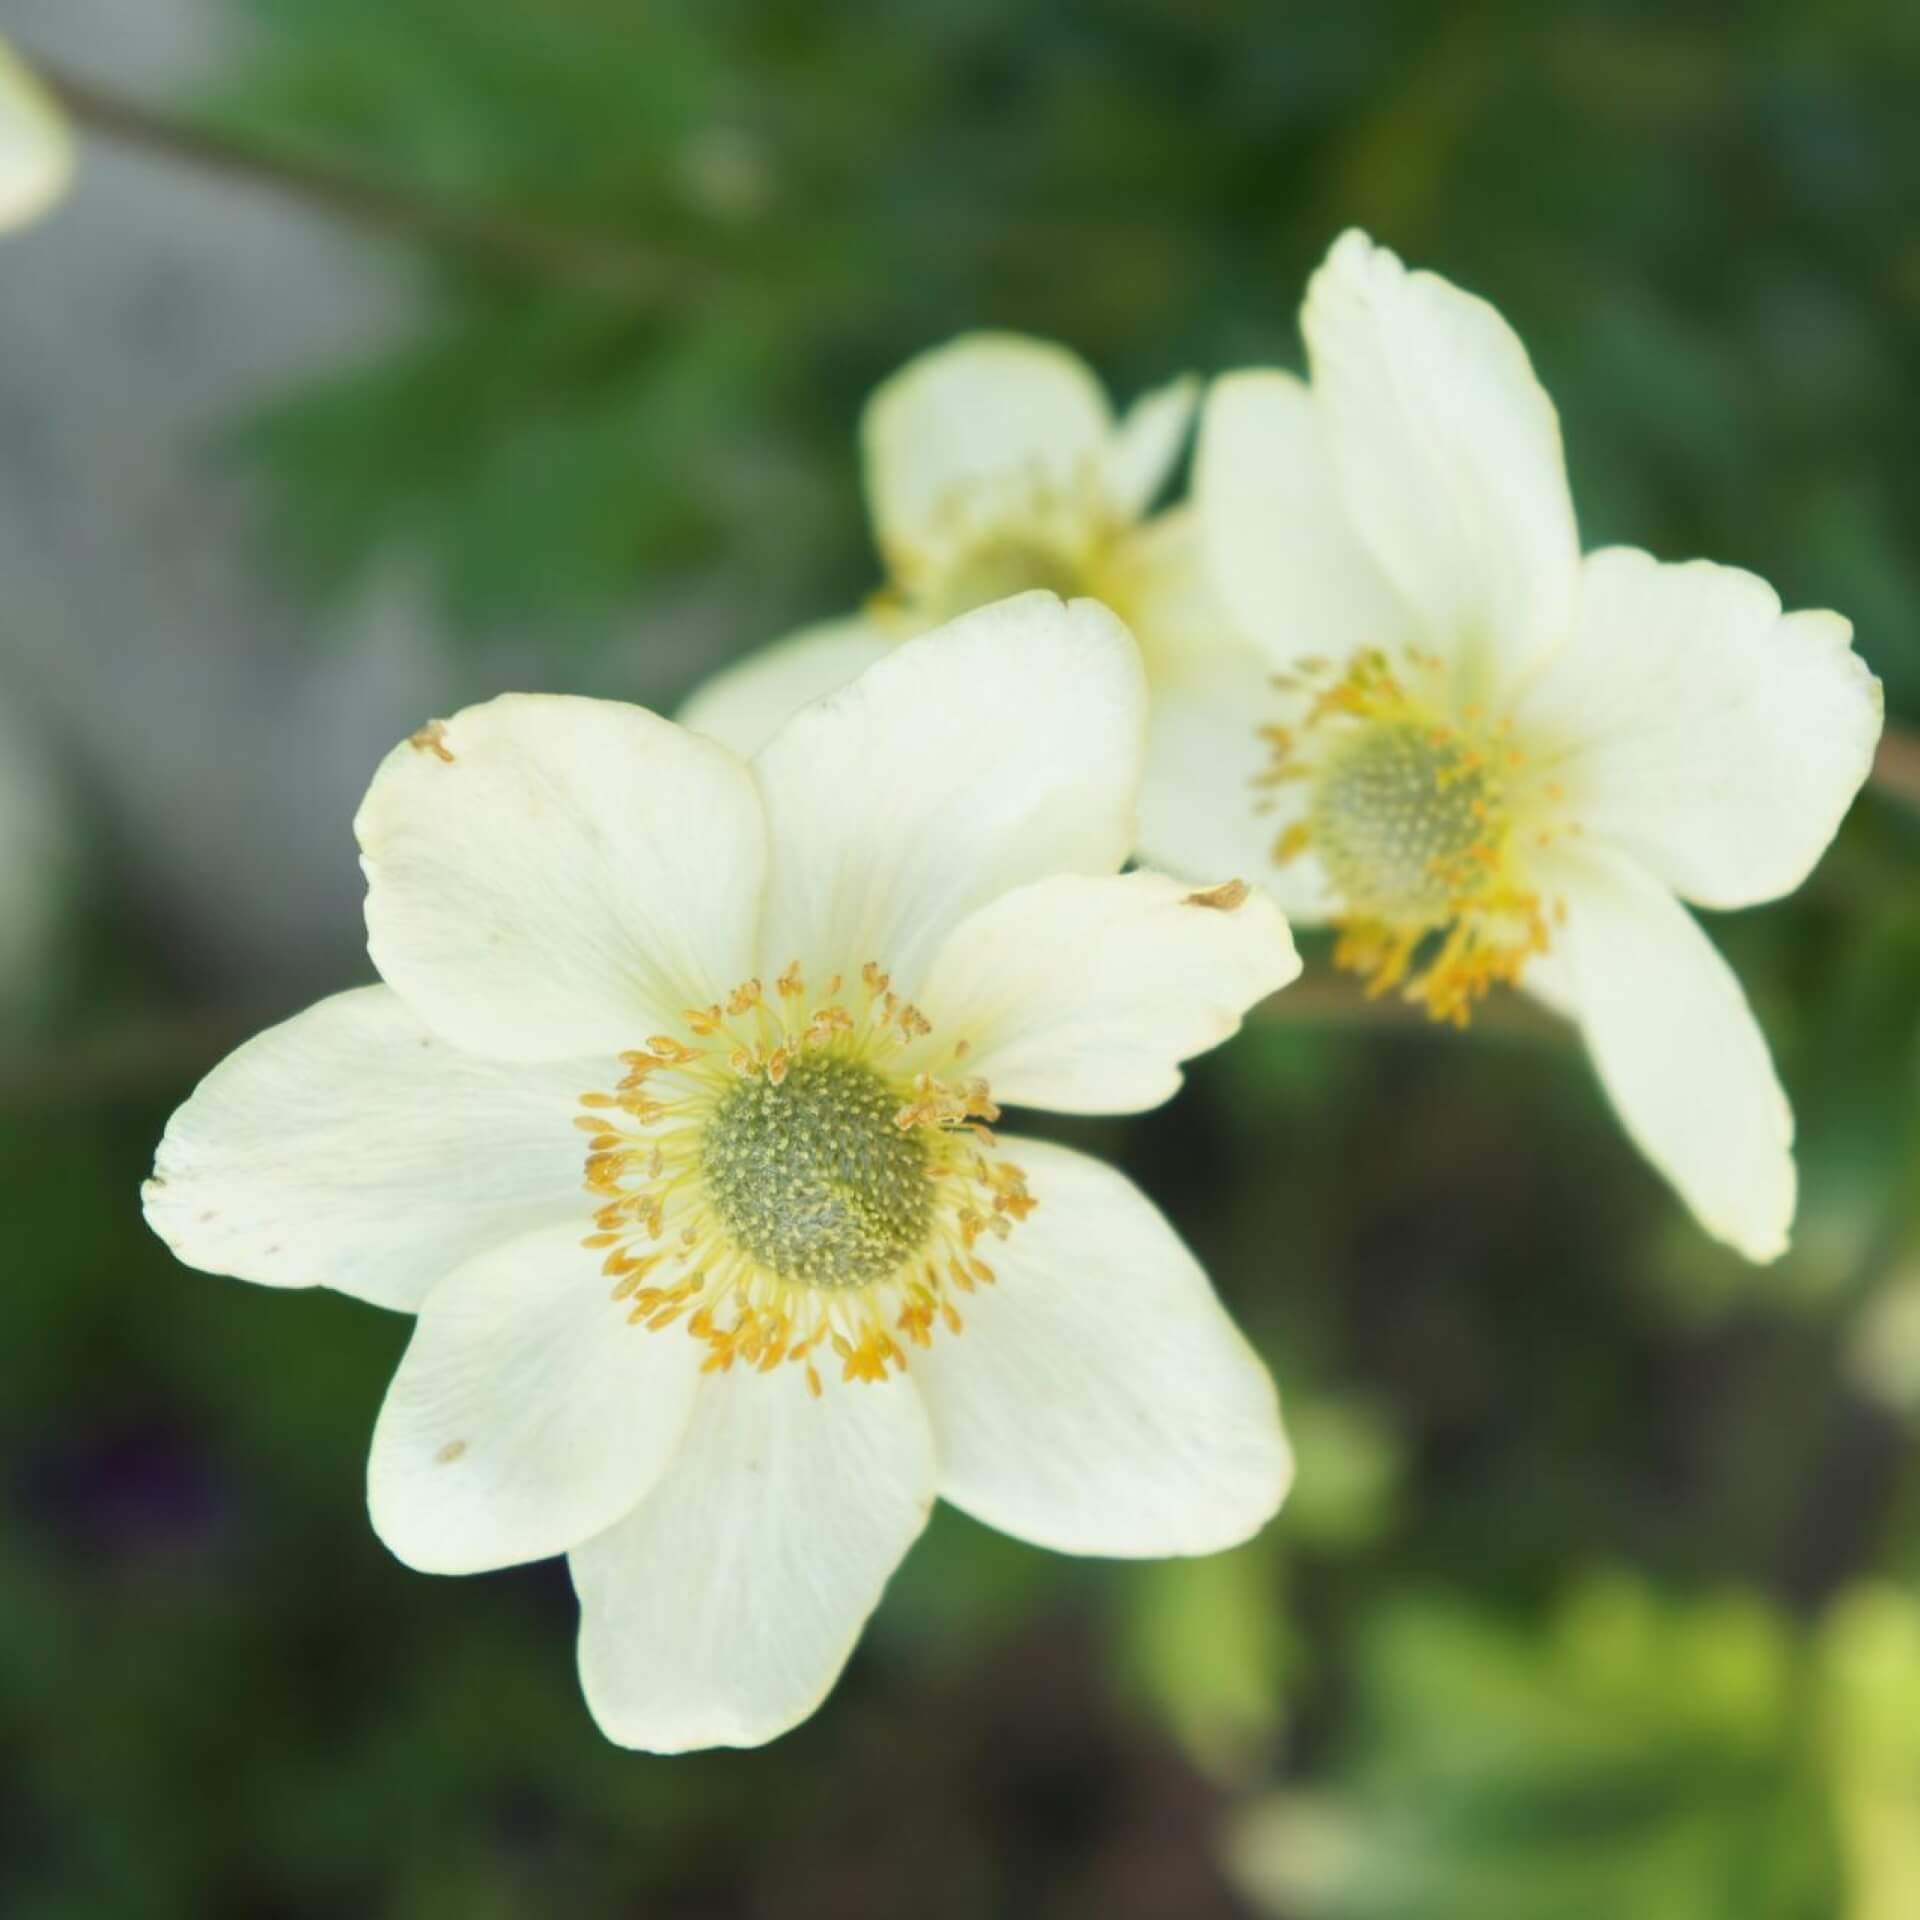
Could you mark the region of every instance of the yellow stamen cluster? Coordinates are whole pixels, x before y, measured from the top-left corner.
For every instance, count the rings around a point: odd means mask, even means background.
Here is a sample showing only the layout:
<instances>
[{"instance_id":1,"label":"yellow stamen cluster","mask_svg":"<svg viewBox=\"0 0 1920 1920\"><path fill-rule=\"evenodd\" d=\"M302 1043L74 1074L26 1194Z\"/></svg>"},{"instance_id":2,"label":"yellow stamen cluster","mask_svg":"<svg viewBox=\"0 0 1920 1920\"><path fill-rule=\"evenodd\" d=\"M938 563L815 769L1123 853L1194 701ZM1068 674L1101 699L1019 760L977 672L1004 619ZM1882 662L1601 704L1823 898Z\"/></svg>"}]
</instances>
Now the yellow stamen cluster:
<instances>
[{"instance_id":1,"label":"yellow stamen cluster","mask_svg":"<svg viewBox=\"0 0 1920 1920\"><path fill-rule=\"evenodd\" d=\"M625 1071L612 1090L582 1095L586 1185L598 1204L587 1246L597 1249L630 1323L658 1332L679 1324L707 1346L706 1371L802 1365L813 1393L824 1390L818 1359L837 1358L843 1381L879 1381L906 1367L908 1347L929 1345L937 1323L957 1335L964 1324L954 1298L996 1278L977 1250L983 1240L1005 1237L1035 1206L1019 1168L997 1158L991 1123L1000 1117L984 1079L942 1077L921 1062L943 1058L956 1071L968 1052L964 1040L939 1055L929 1045L932 1024L869 962L853 995L836 975L813 997L796 962L767 991L750 979L719 1002L684 1014L684 1035L660 1034L620 1058Z\"/></svg>"},{"instance_id":2,"label":"yellow stamen cluster","mask_svg":"<svg viewBox=\"0 0 1920 1920\"><path fill-rule=\"evenodd\" d=\"M1264 728L1271 761L1255 783L1269 793L1288 782L1307 782L1305 812L1276 839L1273 858L1282 865L1313 849L1340 904L1335 963L1365 978L1370 996L1397 989L1436 1019L1466 1026L1474 1004L1497 983L1517 981L1528 959L1549 945L1548 915L1519 870L1516 853L1516 785L1525 763L1501 724L1489 727L1472 707L1451 715L1442 696L1440 662L1412 653L1402 671L1378 650L1368 650L1340 669L1313 660L1278 683L1306 701L1299 726Z\"/></svg>"},{"instance_id":3,"label":"yellow stamen cluster","mask_svg":"<svg viewBox=\"0 0 1920 1920\"><path fill-rule=\"evenodd\" d=\"M878 610L901 612L936 623L1025 591L1044 589L1065 598L1098 593L1099 557L1116 530L1091 464L1074 484L1062 486L1037 469L984 475L944 496L914 545L895 542L887 555L895 592L882 598Z\"/></svg>"}]
</instances>

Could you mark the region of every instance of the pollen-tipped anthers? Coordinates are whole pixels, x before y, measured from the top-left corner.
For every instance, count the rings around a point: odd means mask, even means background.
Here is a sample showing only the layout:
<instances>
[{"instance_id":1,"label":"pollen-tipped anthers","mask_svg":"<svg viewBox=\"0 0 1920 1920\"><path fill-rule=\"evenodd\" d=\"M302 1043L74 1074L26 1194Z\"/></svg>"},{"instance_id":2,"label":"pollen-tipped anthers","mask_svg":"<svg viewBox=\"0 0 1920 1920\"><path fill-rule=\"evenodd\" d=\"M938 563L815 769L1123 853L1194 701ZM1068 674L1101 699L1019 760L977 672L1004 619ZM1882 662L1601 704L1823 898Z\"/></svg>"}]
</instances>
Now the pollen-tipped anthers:
<instances>
[{"instance_id":1,"label":"pollen-tipped anthers","mask_svg":"<svg viewBox=\"0 0 1920 1920\"><path fill-rule=\"evenodd\" d=\"M824 1390L816 1355L836 1356L844 1380L882 1381L941 1325L958 1334L964 1323L953 1299L996 1277L976 1250L982 1239L1005 1236L1035 1205L1018 1168L995 1157L998 1109L983 1078L946 1079L920 1064L933 1026L874 961L864 965L852 996L835 974L814 998L797 961L767 990L754 978L684 1017L687 1038L661 1033L622 1057L625 1073L612 1090L582 1095L586 1187L598 1203L586 1245L604 1251L603 1267L630 1322L657 1332L680 1324L708 1346L708 1371L802 1364L814 1393ZM949 1051L956 1065L967 1054L964 1040Z\"/></svg>"},{"instance_id":2,"label":"pollen-tipped anthers","mask_svg":"<svg viewBox=\"0 0 1920 1920\"><path fill-rule=\"evenodd\" d=\"M1119 530L1099 489L1099 473L1091 460L1067 483L1034 468L973 475L944 494L910 542L896 539L886 549L893 590L878 601L879 612L904 610L916 621L943 621L1028 591L1045 590L1064 600L1098 592L1101 558Z\"/></svg>"},{"instance_id":3,"label":"pollen-tipped anthers","mask_svg":"<svg viewBox=\"0 0 1920 1920\"><path fill-rule=\"evenodd\" d=\"M1412 718L1349 727L1328 742L1313 782L1306 824L1326 874L1353 910L1409 925L1436 925L1445 920L1477 868L1497 859L1505 828L1499 790L1482 757L1466 747L1452 731Z\"/></svg>"},{"instance_id":4,"label":"pollen-tipped anthers","mask_svg":"<svg viewBox=\"0 0 1920 1920\"><path fill-rule=\"evenodd\" d=\"M1092 370L1056 344L1005 334L975 334L920 355L886 382L867 407L861 428L868 492L890 585L876 611L908 623L937 622L1031 589L1107 598L1096 580L1116 543L1137 526L1146 501L1177 454L1193 396L1185 389L1157 397L1131 433L1118 422Z\"/></svg>"},{"instance_id":5,"label":"pollen-tipped anthers","mask_svg":"<svg viewBox=\"0 0 1920 1920\"><path fill-rule=\"evenodd\" d=\"M864 1063L837 1052L801 1049L777 1080L770 1071L739 1079L717 1102L704 1127L699 1161L713 1210L734 1243L782 1281L828 1289L856 1288L885 1278L915 1251L926 1235L932 1205L921 1131L894 1124L899 1101L882 1076Z\"/></svg>"},{"instance_id":6,"label":"pollen-tipped anthers","mask_svg":"<svg viewBox=\"0 0 1920 1920\"><path fill-rule=\"evenodd\" d=\"M1365 650L1341 668L1309 660L1279 683L1305 705L1299 726L1263 728L1271 759L1256 784L1268 790L1296 781L1306 782L1305 810L1277 837L1272 854L1281 865L1312 849L1338 902L1336 964L1365 978L1370 995L1398 990L1438 1019L1465 1026L1475 1003L1497 983L1517 981L1528 959L1549 945L1549 916L1519 870L1515 843L1522 758L1499 727L1486 727L1474 708L1451 714L1441 692L1443 669L1431 656L1410 652L1399 666L1380 650Z\"/></svg>"}]
</instances>

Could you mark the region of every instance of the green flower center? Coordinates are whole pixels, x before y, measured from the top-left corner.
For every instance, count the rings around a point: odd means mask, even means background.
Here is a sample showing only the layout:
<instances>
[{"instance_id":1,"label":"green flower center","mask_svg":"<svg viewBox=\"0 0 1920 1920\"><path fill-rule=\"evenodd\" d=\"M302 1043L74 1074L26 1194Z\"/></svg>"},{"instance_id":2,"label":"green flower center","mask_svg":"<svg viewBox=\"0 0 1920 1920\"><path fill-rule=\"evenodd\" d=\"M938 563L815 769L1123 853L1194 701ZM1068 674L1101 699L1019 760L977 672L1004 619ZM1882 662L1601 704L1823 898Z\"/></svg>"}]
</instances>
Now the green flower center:
<instances>
[{"instance_id":1,"label":"green flower center","mask_svg":"<svg viewBox=\"0 0 1920 1920\"><path fill-rule=\"evenodd\" d=\"M1417 720L1377 720L1354 726L1332 742L1314 770L1306 820L1311 844L1350 913L1399 926L1436 926L1453 917L1461 894L1480 876L1484 856L1497 845L1499 792L1481 757L1460 740Z\"/></svg>"},{"instance_id":2,"label":"green flower center","mask_svg":"<svg viewBox=\"0 0 1920 1920\"><path fill-rule=\"evenodd\" d=\"M939 579L931 610L944 620L1026 591L1045 590L1067 599L1086 594L1089 586L1082 569L1068 556L1047 545L1017 538L996 538L969 551Z\"/></svg>"},{"instance_id":3,"label":"green flower center","mask_svg":"<svg viewBox=\"0 0 1920 1920\"><path fill-rule=\"evenodd\" d=\"M933 1197L924 1131L896 1123L902 1098L876 1071L833 1053L802 1053L777 1084L762 1074L743 1079L723 1095L706 1121L699 1154L712 1208L732 1241L771 1274L787 1282L829 1290L869 1286L895 1272L924 1247L932 1227Z\"/></svg>"}]
</instances>

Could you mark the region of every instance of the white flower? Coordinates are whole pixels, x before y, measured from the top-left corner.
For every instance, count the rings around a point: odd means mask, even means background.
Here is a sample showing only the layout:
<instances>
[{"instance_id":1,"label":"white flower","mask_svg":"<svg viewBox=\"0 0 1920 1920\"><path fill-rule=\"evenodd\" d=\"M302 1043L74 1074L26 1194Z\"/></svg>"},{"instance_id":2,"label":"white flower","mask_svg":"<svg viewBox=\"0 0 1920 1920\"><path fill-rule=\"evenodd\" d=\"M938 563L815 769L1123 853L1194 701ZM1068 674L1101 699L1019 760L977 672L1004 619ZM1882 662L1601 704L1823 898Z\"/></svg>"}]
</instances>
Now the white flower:
<instances>
[{"instance_id":1,"label":"white flower","mask_svg":"<svg viewBox=\"0 0 1920 1920\"><path fill-rule=\"evenodd\" d=\"M1519 982L1577 1021L1625 1128L1712 1233L1759 1261L1783 1251L1795 1205L1791 1114L1738 982L1680 902L1730 909L1778 898L1806 878L1868 772L1882 719L1879 685L1851 650L1851 626L1827 611L1784 615L1774 591L1751 574L1702 562L1669 566L1624 548L1580 555L1555 412L1517 339L1493 308L1349 232L1312 280L1303 313L1312 385L1277 371L1228 376L1210 395L1196 465L1196 497L1218 590L1280 671L1256 714L1225 710L1192 740L1191 790L1217 802L1198 851L1266 878L1294 914L1340 927L1337 961L1459 1023L1494 982ZM1192 850L1147 838L1145 853L1177 869Z\"/></svg>"},{"instance_id":2,"label":"white flower","mask_svg":"<svg viewBox=\"0 0 1920 1920\"><path fill-rule=\"evenodd\" d=\"M380 768L360 815L372 954L387 984L340 995L251 1042L215 1071L171 1122L145 1199L150 1222L189 1263L272 1285L328 1285L420 1317L373 1438L369 1504L382 1539L416 1568L463 1573L569 1552L583 1611L579 1664L589 1705L611 1739L660 1751L768 1740L820 1702L937 1494L1015 1536L1073 1553L1205 1553L1248 1537L1276 1510L1291 1472L1271 1381L1166 1223L1123 1177L1073 1151L992 1132L1001 1101L1082 1113L1144 1110L1174 1092L1181 1060L1216 1043L1299 969L1283 919L1259 893L1116 872L1130 848L1146 706L1135 648L1105 610L1033 594L911 643L785 727L753 762L640 709L579 699L506 697L425 729Z\"/></svg>"},{"instance_id":3,"label":"white flower","mask_svg":"<svg viewBox=\"0 0 1920 1920\"><path fill-rule=\"evenodd\" d=\"M1126 622L1140 646L1154 697L1140 811L1149 842L1174 846L1189 871L1206 863L1191 822L1206 815L1174 777L1192 758L1183 748L1228 701L1241 703L1267 671L1260 656L1235 633L1210 590L1194 516L1185 506L1145 517L1186 445L1198 384L1185 377L1145 396L1117 421L1097 379L1080 359L1057 345L1016 335L974 333L920 356L884 383L868 403L862 426L866 490L889 585L862 614L807 628L708 681L683 710L682 722L751 754L798 705L844 684L904 637L963 612L1031 588L1098 598Z\"/></svg>"},{"instance_id":4,"label":"white flower","mask_svg":"<svg viewBox=\"0 0 1920 1920\"><path fill-rule=\"evenodd\" d=\"M46 211L67 189L74 170L73 142L64 117L29 68L18 58L4 38L0 38L0 231L26 225Z\"/></svg>"}]
</instances>

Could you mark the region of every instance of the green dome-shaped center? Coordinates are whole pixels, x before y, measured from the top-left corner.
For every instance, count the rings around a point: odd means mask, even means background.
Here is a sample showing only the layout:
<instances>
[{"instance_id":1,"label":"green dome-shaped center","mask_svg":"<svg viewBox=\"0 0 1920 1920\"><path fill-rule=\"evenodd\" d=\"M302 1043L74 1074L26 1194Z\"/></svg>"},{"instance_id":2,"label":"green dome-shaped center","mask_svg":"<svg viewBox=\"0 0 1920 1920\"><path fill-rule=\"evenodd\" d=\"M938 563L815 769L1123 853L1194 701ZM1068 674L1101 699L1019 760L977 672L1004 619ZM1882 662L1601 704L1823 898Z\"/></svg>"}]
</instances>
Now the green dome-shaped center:
<instances>
[{"instance_id":1,"label":"green dome-shaped center","mask_svg":"<svg viewBox=\"0 0 1920 1920\"><path fill-rule=\"evenodd\" d=\"M1458 742L1416 720L1381 720L1357 725L1334 741L1314 772L1306 818L1311 843L1348 912L1402 926L1436 926L1447 920L1495 831L1497 794L1481 762Z\"/></svg>"},{"instance_id":2,"label":"green dome-shaped center","mask_svg":"<svg viewBox=\"0 0 1920 1920\"><path fill-rule=\"evenodd\" d=\"M901 1096L872 1068L836 1054L802 1053L778 1085L759 1074L724 1093L706 1124L700 1156L710 1204L733 1243L780 1280L820 1288L855 1288L886 1278L914 1256L929 1237L933 1202L923 1133L895 1123Z\"/></svg>"}]
</instances>

